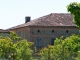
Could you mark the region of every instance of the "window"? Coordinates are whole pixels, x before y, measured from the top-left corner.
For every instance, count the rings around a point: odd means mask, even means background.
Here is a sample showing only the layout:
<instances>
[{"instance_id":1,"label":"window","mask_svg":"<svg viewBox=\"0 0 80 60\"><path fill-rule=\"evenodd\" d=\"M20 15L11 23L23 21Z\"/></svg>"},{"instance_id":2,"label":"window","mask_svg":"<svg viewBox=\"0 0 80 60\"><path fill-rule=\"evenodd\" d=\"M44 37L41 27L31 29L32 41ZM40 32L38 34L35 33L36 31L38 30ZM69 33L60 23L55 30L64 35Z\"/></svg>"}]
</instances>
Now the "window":
<instances>
[{"instance_id":1,"label":"window","mask_svg":"<svg viewBox=\"0 0 80 60\"><path fill-rule=\"evenodd\" d=\"M36 31L39 33L40 33L40 30Z\"/></svg>"},{"instance_id":2,"label":"window","mask_svg":"<svg viewBox=\"0 0 80 60\"><path fill-rule=\"evenodd\" d=\"M66 30L66 34L67 33L70 31Z\"/></svg>"},{"instance_id":3,"label":"window","mask_svg":"<svg viewBox=\"0 0 80 60\"><path fill-rule=\"evenodd\" d=\"M54 33L54 31L53 29L51 33Z\"/></svg>"},{"instance_id":4,"label":"window","mask_svg":"<svg viewBox=\"0 0 80 60\"><path fill-rule=\"evenodd\" d=\"M41 48L42 46L42 42L40 37L38 37L36 42L36 46L37 48Z\"/></svg>"},{"instance_id":5,"label":"window","mask_svg":"<svg viewBox=\"0 0 80 60\"><path fill-rule=\"evenodd\" d=\"M51 45L55 45L54 44L55 37L52 37L51 40Z\"/></svg>"}]
</instances>

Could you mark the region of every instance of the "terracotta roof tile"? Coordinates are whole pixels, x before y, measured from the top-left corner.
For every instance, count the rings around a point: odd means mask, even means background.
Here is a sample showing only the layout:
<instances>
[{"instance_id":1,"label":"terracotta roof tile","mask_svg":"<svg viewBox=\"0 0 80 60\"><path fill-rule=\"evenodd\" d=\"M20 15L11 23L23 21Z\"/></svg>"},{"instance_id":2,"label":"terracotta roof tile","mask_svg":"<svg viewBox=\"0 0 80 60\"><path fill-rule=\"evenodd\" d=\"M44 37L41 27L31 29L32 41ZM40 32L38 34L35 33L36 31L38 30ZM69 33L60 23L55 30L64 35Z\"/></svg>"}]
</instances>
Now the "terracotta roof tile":
<instances>
[{"instance_id":1,"label":"terracotta roof tile","mask_svg":"<svg viewBox=\"0 0 80 60\"><path fill-rule=\"evenodd\" d=\"M30 22L25 23L11 28L9 29L13 29L27 26L75 26L75 24L73 22L73 15L72 15L68 13L51 13L51 14L44 16L41 17L30 21Z\"/></svg>"}]
</instances>

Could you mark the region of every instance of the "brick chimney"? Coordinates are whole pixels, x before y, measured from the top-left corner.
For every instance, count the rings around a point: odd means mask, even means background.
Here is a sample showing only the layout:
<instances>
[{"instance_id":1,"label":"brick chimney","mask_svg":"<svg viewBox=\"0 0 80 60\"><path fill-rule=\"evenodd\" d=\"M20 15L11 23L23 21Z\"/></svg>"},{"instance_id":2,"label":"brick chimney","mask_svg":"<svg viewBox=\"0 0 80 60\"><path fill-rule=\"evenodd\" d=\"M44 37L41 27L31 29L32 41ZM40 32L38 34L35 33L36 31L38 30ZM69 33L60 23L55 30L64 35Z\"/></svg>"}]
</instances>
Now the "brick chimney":
<instances>
[{"instance_id":1,"label":"brick chimney","mask_svg":"<svg viewBox=\"0 0 80 60\"><path fill-rule=\"evenodd\" d=\"M29 22L31 19L31 17L30 16L26 16L25 19L25 23Z\"/></svg>"}]
</instances>

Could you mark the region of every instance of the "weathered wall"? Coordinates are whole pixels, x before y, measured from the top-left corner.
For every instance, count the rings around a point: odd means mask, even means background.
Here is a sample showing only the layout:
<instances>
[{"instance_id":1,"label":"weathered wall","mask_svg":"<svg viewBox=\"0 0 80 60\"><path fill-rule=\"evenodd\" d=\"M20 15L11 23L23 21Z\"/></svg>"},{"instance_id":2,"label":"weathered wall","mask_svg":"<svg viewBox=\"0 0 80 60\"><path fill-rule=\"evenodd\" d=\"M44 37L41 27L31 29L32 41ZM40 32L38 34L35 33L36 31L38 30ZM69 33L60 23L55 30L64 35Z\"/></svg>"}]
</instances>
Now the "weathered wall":
<instances>
[{"instance_id":1,"label":"weathered wall","mask_svg":"<svg viewBox=\"0 0 80 60\"><path fill-rule=\"evenodd\" d=\"M28 39L26 40L30 41L30 27L24 27L22 28L12 29L9 31L14 31L16 33L21 37L24 39Z\"/></svg>"},{"instance_id":2,"label":"weathered wall","mask_svg":"<svg viewBox=\"0 0 80 60\"><path fill-rule=\"evenodd\" d=\"M48 27L42 26L31 26L29 27L25 27L12 30L10 31L15 31L17 34L23 38L27 39L29 41L34 42L34 46L38 45L37 44L37 39L40 38L41 40L41 47L46 47L51 44L52 44L52 40L50 39L58 38L62 36L67 37L65 36L70 36L72 34L78 34L79 32L79 30L75 27L69 27L71 26L67 27L62 27L64 26L60 27L56 26L58 27L52 27L48 26L50 27L46 26Z\"/></svg>"},{"instance_id":3,"label":"weathered wall","mask_svg":"<svg viewBox=\"0 0 80 60\"><path fill-rule=\"evenodd\" d=\"M47 47L48 44L51 44L51 39L54 38L58 38L62 36L67 37L65 36L70 36L72 34L78 34L79 32L79 30L75 27L46 27L40 26L42 27L32 27L31 30L31 37L33 38L31 38L35 45L36 47L36 43L38 42L36 42L38 37L41 37L42 45L43 47Z\"/></svg>"}]
</instances>

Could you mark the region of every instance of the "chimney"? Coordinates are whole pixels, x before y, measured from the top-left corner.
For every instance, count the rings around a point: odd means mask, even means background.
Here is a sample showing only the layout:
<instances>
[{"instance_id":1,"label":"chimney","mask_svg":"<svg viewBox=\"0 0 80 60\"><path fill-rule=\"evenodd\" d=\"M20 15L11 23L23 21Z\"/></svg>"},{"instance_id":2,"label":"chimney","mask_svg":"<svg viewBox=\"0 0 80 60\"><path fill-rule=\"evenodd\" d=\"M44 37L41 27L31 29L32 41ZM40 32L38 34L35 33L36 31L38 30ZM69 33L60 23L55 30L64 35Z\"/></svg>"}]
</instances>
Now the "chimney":
<instances>
[{"instance_id":1,"label":"chimney","mask_svg":"<svg viewBox=\"0 0 80 60\"><path fill-rule=\"evenodd\" d=\"M31 17L30 16L26 16L25 19L25 23L29 22L31 19Z\"/></svg>"}]
</instances>

